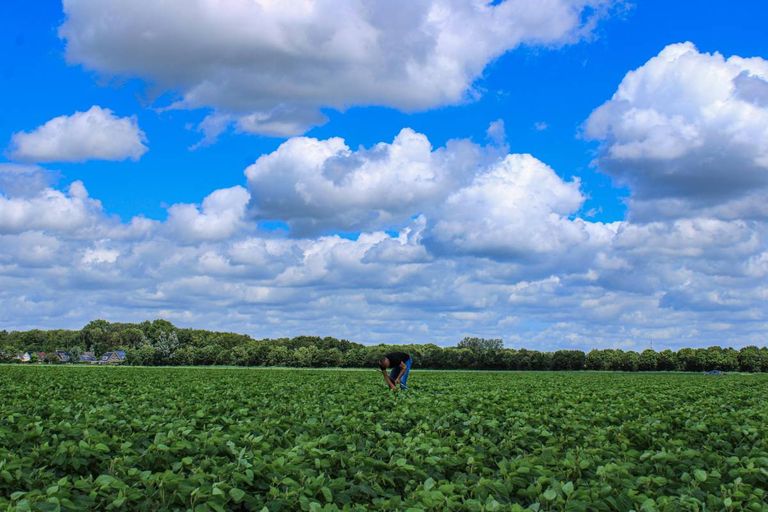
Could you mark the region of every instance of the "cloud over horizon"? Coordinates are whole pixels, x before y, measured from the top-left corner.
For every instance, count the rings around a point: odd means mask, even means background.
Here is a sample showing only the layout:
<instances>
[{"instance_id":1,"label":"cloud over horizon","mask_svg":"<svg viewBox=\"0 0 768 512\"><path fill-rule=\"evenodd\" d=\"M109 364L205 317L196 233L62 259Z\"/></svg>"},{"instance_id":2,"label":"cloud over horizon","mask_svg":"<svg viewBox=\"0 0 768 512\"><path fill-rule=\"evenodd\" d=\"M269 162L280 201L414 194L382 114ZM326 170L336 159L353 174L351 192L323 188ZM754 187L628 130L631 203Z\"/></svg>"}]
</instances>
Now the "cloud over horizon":
<instances>
[{"instance_id":1,"label":"cloud over horizon","mask_svg":"<svg viewBox=\"0 0 768 512\"><path fill-rule=\"evenodd\" d=\"M393 141L351 151L341 139L292 138L245 170L248 184L214 191L198 204L169 205L166 221L137 217L125 223L109 216L77 181L65 193L42 183L38 193L19 196L4 189L0 195L0 240L13 249L0 256L0 298L6 306L0 325L22 327L25 323L78 326L95 315L127 321L161 316L185 325L239 330L263 337L315 332L368 342L395 341L453 343L464 333L502 337L510 344L537 348L646 347L651 337L657 347L718 343L726 331L732 344L758 343L768 318L762 306L768 294L768 227L764 221L702 217L605 224L578 216L585 197L577 179L566 181L535 157L458 139L435 149L425 135L405 128ZM352 237L323 232L300 223L312 217L329 229L356 228ZM259 214L286 222L289 232L257 227ZM408 194L389 196L400 179ZM369 219L353 226L348 219Z\"/></svg>"}]
</instances>

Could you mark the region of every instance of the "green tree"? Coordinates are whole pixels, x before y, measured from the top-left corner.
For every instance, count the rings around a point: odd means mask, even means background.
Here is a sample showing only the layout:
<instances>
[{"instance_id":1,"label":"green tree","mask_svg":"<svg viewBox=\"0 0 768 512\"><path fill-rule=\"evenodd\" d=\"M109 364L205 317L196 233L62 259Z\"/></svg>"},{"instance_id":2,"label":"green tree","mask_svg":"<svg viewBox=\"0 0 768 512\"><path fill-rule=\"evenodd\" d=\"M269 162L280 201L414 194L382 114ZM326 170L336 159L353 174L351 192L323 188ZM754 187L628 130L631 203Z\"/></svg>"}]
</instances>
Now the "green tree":
<instances>
[{"instance_id":1,"label":"green tree","mask_svg":"<svg viewBox=\"0 0 768 512\"><path fill-rule=\"evenodd\" d=\"M5 363L10 363L15 361L16 351L14 347L3 343L0 347L0 362Z\"/></svg>"},{"instance_id":2,"label":"green tree","mask_svg":"<svg viewBox=\"0 0 768 512\"><path fill-rule=\"evenodd\" d=\"M633 372L638 371L640 362L640 356L637 352L633 351L627 351L622 353L622 359L621 370Z\"/></svg>"},{"instance_id":3,"label":"green tree","mask_svg":"<svg viewBox=\"0 0 768 512\"><path fill-rule=\"evenodd\" d=\"M658 353L657 362L656 366L658 370L663 371L673 371L678 370L678 360L677 355L672 350L667 349Z\"/></svg>"},{"instance_id":4,"label":"green tree","mask_svg":"<svg viewBox=\"0 0 768 512\"><path fill-rule=\"evenodd\" d=\"M759 348L755 346L748 346L741 349L738 354L739 370L746 372L759 372L768 370L768 366L764 366L765 362Z\"/></svg>"},{"instance_id":5,"label":"green tree","mask_svg":"<svg viewBox=\"0 0 768 512\"><path fill-rule=\"evenodd\" d=\"M343 353L342 358L341 365L345 367L363 367L367 366L367 357L368 351L364 348L353 348Z\"/></svg>"},{"instance_id":6,"label":"green tree","mask_svg":"<svg viewBox=\"0 0 768 512\"><path fill-rule=\"evenodd\" d=\"M294 351L294 362L296 366L303 367L314 367L319 366L320 350L312 344L308 346L302 346Z\"/></svg>"},{"instance_id":7,"label":"green tree","mask_svg":"<svg viewBox=\"0 0 768 512\"><path fill-rule=\"evenodd\" d=\"M645 349L640 355L638 365L638 371L653 371L657 370L657 368L659 357L658 353L650 349Z\"/></svg>"},{"instance_id":8,"label":"green tree","mask_svg":"<svg viewBox=\"0 0 768 512\"><path fill-rule=\"evenodd\" d=\"M145 344L137 348L128 348L126 351L126 363L132 365L152 365L156 364L156 353L155 348L148 344Z\"/></svg>"},{"instance_id":9,"label":"green tree","mask_svg":"<svg viewBox=\"0 0 768 512\"><path fill-rule=\"evenodd\" d=\"M267 364L270 366L290 366L293 359L291 353L287 347L280 345L278 345L271 348L270 349L267 355Z\"/></svg>"},{"instance_id":10,"label":"green tree","mask_svg":"<svg viewBox=\"0 0 768 512\"><path fill-rule=\"evenodd\" d=\"M696 372L705 370L707 361L707 356L706 351L701 349L683 348L677 352L678 366L683 371L696 371Z\"/></svg>"},{"instance_id":11,"label":"green tree","mask_svg":"<svg viewBox=\"0 0 768 512\"><path fill-rule=\"evenodd\" d=\"M475 351L497 351L503 348L503 339L491 339L475 337L465 337L458 343L457 347L469 349Z\"/></svg>"},{"instance_id":12,"label":"green tree","mask_svg":"<svg viewBox=\"0 0 768 512\"><path fill-rule=\"evenodd\" d=\"M586 358L584 352L577 350L557 350L552 356L552 370L580 370L584 369Z\"/></svg>"},{"instance_id":13,"label":"green tree","mask_svg":"<svg viewBox=\"0 0 768 512\"><path fill-rule=\"evenodd\" d=\"M151 340L151 344L155 348L157 356L163 361L169 361L175 352L179 347L179 343L177 335L175 331L157 331L155 335Z\"/></svg>"},{"instance_id":14,"label":"green tree","mask_svg":"<svg viewBox=\"0 0 768 512\"><path fill-rule=\"evenodd\" d=\"M586 369L596 371L605 370L609 369L608 366L608 360L606 352L607 351L594 349L592 350L586 355L585 366Z\"/></svg>"},{"instance_id":15,"label":"green tree","mask_svg":"<svg viewBox=\"0 0 768 512\"><path fill-rule=\"evenodd\" d=\"M79 361L80 355L81 355L83 351L81 347L79 346L73 346L69 348L68 352L70 356L70 362L73 363L78 363Z\"/></svg>"},{"instance_id":16,"label":"green tree","mask_svg":"<svg viewBox=\"0 0 768 512\"><path fill-rule=\"evenodd\" d=\"M59 364L61 361L55 352L47 352L41 361L47 364Z\"/></svg>"},{"instance_id":17,"label":"green tree","mask_svg":"<svg viewBox=\"0 0 768 512\"><path fill-rule=\"evenodd\" d=\"M143 331L137 327L130 327L120 331L118 336L120 341L120 344L131 348L137 348L149 342L148 338L145 336Z\"/></svg>"}]
</instances>

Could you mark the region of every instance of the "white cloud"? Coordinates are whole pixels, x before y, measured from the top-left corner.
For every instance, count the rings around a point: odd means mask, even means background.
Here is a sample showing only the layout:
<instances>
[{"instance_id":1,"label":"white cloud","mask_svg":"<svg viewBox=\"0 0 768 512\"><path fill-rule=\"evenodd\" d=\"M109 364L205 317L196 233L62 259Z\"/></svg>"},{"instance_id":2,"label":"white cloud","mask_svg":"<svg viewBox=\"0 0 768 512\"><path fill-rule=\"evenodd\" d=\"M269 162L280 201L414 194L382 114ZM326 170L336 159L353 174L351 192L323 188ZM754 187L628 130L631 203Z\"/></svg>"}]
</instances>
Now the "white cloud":
<instances>
[{"instance_id":1,"label":"white cloud","mask_svg":"<svg viewBox=\"0 0 768 512\"><path fill-rule=\"evenodd\" d=\"M763 343L768 316L764 306L768 293L768 224L762 219L683 218L604 224L577 217L585 197L577 179L566 180L532 155L505 154L505 148L455 141L435 149L424 135L405 129L393 142L353 150L341 140L291 139L248 169L248 189L238 186L214 191L197 204L173 205L165 222L138 217L124 223L108 215L77 181L65 191L51 187L50 180L34 177L35 188L8 187L0 198L0 313L0 328L81 326L96 316L128 322L161 316L185 325L247 332L259 337L315 333L371 342L388 341L454 343L464 334L501 337L511 344L539 349L609 347L645 349L652 338L655 347ZM260 231L248 211L285 221L292 227L311 226L302 232ZM361 233L350 238L320 231L356 225ZM382 212L374 220L354 221L369 211ZM7 173L26 181L27 172ZM409 192L397 198L390 189Z\"/></svg>"},{"instance_id":2,"label":"white cloud","mask_svg":"<svg viewBox=\"0 0 768 512\"><path fill-rule=\"evenodd\" d=\"M201 208L192 204L177 204L170 207L168 213L167 227L172 236L181 240L190 241L218 240L230 237L242 224L246 207L250 197L246 189L240 186L236 186L231 188L215 190L203 200Z\"/></svg>"},{"instance_id":3,"label":"white cloud","mask_svg":"<svg viewBox=\"0 0 768 512\"><path fill-rule=\"evenodd\" d=\"M576 251L594 251L595 247L608 243L615 230L612 226L567 218L581 208L584 198L579 189L579 181L565 182L550 168L530 155L510 155L474 178L472 183L450 195L437 213L430 239L443 252L526 260L535 260L546 254L550 255Z\"/></svg>"},{"instance_id":4,"label":"white cloud","mask_svg":"<svg viewBox=\"0 0 768 512\"><path fill-rule=\"evenodd\" d=\"M0 254L0 263L11 263L22 267L49 266L56 263L59 255L61 244L57 239L40 232L31 230L15 235L0 235L0 243L4 249Z\"/></svg>"},{"instance_id":5,"label":"white cloud","mask_svg":"<svg viewBox=\"0 0 768 512\"><path fill-rule=\"evenodd\" d=\"M586 123L586 135L602 141L602 150L598 161L600 167L631 187L630 215L635 220L651 220L658 217L711 216L722 218L768 217L768 209L763 199L768 192L768 105L765 101L768 84L768 61L760 58L725 57L718 53L699 53L691 42L669 46L642 66L626 75L612 99L594 111Z\"/></svg>"},{"instance_id":6,"label":"white cloud","mask_svg":"<svg viewBox=\"0 0 768 512\"><path fill-rule=\"evenodd\" d=\"M82 263L87 265L94 264L111 264L115 263L120 254L120 252L116 250L103 248L90 248L85 251L82 258Z\"/></svg>"},{"instance_id":7,"label":"white cloud","mask_svg":"<svg viewBox=\"0 0 768 512\"><path fill-rule=\"evenodd\" d=\"M410 111L457 103L480 93L472 85L491 60L522 44L551 46L573 42L590 32L597 18L607 13L611 0L508 0L497 4L481 0L446 0L370 2L359 0L296 0L280 2L269 0L218 2L210 0L176 0L160 2L149 0L64 0L65 21L59 32L66 41L67 60L107 74L139 76L164 89L176 90L181 96L177 108L213 107L219 114L239 118L238 129L279 136L295 135L324 120L320 108L344 109L356 105L382 105Z\"/></svg>"},{"instance_id":8,"label":"white cloud","mask_svg":"<svg viewBox=\"0 0 768 512\"><path fill-rule=\"evenodd\" d=\"M12 195L16 197L31 196L48 187L54 180L54 174L38 166L10 163L0 163L0 194Z\"/></svg>"},{"instance_id":9,"label":"white cloud","mask_svg":"<svg viewBox=\"0 0 768 512\"><path fill-rule=\"evenodd\" d=\"M72 232L88 227L101 213L101 205L99 201L90 198L82 182L76 181L71 184L67 193L51 188L45 188L32 197L8 197L0 194L0 233L19 233L32 230L48 230Z\"/></svg>"},{"instance_id":10,"label":"white cloud","mask_svg":"<svg viewBox=\"0 0 768 512\"><path fill-rule=\"evenodd\" d=\"M505 124L502 119L498 119L490 124L486 132L488 139L498 146L503 147L506 145L506 133Z\"/></svg>"},{"instance_id":11,"label":"white cloud","mask_svg":"<svg viewBox=\"0 0 768 512\"><path fill-rule=\"evenodd\" d=\"M340 137L322 140L303 137L289 139L273 152L262 156L246 170L255 213L261 219L283 219L299 234L330 230L354 230L397 226L425 209L429 209L463 181L470 179L482 159L486 157L483 149L467 141L455 141L435 151L426 136L404 128L391 143L379 143L369 149L351 150Z\"/></svg>"},{"instance_id":12,"label":"white cloud","mask_svg":"<svg viewBox=\"0 0 768 512\"><path fill-rule=\"evenodd\" d=\"M139 129L136 117L118 117L110 110L93 105L88 111L75 113L69 116L60 116L52 119L30 132L18 132L12 135L10 155L13 160L36 162L80 162L88 160L122 160L127 159L138 160L147 150L145 134Z\"/></svg>"}]
</instances>

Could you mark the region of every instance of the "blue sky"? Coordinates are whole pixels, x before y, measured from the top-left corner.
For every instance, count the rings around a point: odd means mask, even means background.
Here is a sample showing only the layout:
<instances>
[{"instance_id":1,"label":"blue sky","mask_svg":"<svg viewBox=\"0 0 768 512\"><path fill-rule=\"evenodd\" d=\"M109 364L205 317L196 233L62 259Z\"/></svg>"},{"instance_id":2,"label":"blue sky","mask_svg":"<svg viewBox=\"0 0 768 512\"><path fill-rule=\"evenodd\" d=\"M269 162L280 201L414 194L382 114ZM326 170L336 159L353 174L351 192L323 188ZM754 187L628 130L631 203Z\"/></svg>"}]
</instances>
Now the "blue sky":
<instances>
[{"instance_id":1,"label":"blue sky","mask_svg":"<svg viewBox=\"0 0 768 512\"><path fill-rule=\"evenodd\" d=\"M740 2L739 8L696 2L553 1L533 21L498 2L423 1L405 21L382 9L366 18L355 0L338 4L383 34L367 55L368 35L323 14L323 1L295 27L290 13L267 1L261 14L232 1L232 12L255 20L243 25L199 0L184 18L145 2L72 0L65 2L8 0L0 6L2 61L0 136L5 148L0 235L7 237L0 275L5 285L0 327L79 326L95 315L117 321L164 316L180 324L242 331L257 335L328 334L368 341L403 339L449 344L467 334L503 336L511 346L643 346L655 337L657 346L758 343L765 338L765 223L754 198L765 191L761 124L765 109L761 70L768 51L763 24L768 8L763 2ZM414 197L390 198L396 169L367 170L378 161L373 145L391 143L407 127L438 150L428 165L447 174L421 191L421 181L401 183ZM323 142L340 136L348 148L338 166L359 175L358 185L327 192L307 174L317 162L299 159L282 144L295 140L300 154L312 154L302 135ZM109 155L88 153L87 135L66 122L54 131L40 131L51 119L87 111L97 105L101 128L117 145ZM60 215L85 219L66 226L34 220L34 208L56 208L41 199L40 180L75 204ZM434 30L461 43L444 49L412 35L427 30L412 23L436 5L457 16ZM701 82L728 68L730 82L747 84L680 110ZM598 115L633 69L647 85ZM157 276L147 243L180 258L175 268ZM314 52L302 40L315 30L326 40L342 33L344 45ZM669 46L687 41L696 46L664 67L651 61ZM323 253L336 233L355 243L310 265L308 255ZM508 155L531 154L536 162L513 158L495 186L484 177ZM389 165L418 174L411 152L400 160L388 146ZM735 137L709 156L703 149L721 129ZM205 118L220 120L225 129L201 144ZM408 254L373 257L399 237ZM468 140L476 157L443 147L453 139ZM665 118L637 128L637 108ZM686 182L713 158L717 164L704 181ZM704 114L725 101L734 111L713 120ZM654 152L669 141L690 141L693 132L704 143L680 143L660 156ZM145 145L107 133L119 123ZM723 63L717 56L759 58L759 64ZM503 137L493 142L486 131L497 120L503 121ZM745 249L743 254L708 245L725 240ZM44 137L64 137L55 150L41 149ZM403 66L408 57L424 64L423 75ZM258 37L280 30L284 47ZM203 199L219 190L220 200L207 211ZM744 265L743 276L716 269L732 268L735 260ZM87 200L68 188L74 181L87 189ZM281 245L257 255L242 248ZM104 28L113 15L122 17L118 29ZM206 257L229 267L201 268ZM360 260L353 265L341 256L360 252ZM583 23L597 9L594 26Z\"/></svg>"}]
</instances>

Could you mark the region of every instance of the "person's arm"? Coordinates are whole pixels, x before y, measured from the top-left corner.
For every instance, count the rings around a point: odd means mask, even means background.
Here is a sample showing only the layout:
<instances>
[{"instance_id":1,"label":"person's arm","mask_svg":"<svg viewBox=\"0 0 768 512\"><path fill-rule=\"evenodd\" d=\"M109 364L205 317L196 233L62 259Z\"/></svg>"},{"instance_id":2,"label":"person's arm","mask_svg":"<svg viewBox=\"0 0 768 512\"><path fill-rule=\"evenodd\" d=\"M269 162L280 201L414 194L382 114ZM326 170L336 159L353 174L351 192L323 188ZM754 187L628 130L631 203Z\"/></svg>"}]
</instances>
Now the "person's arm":
<instances>
[{"instance_id":1,"label":"person's arm","mask_svg":"<svg viewBox=\"0 0 768 512\"><path fill-rule=\"evenodd\" d=\"M400 366L400 371L398 375L398 376L394 382L394 386L400 385L399 384L401 379L404 374L407 367L405 363L401 361Z\"/></svg>"},{"instance_id":2,"label":"person's arm","mask_svg":"<svg viewBox=\"0 0 768 512\"><path fill-rule=\"evenodd\" d=\"M395 390L395 385L392 380L389 376L386 371L382 369L381 371L384 378L390 388L390 389Z\"/></svg>"}]
</instances>

